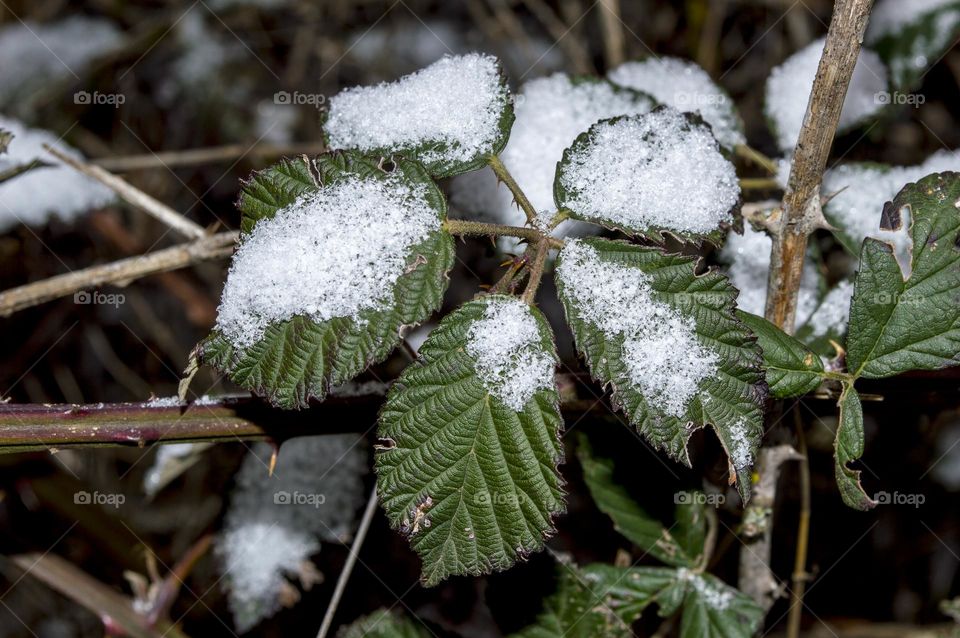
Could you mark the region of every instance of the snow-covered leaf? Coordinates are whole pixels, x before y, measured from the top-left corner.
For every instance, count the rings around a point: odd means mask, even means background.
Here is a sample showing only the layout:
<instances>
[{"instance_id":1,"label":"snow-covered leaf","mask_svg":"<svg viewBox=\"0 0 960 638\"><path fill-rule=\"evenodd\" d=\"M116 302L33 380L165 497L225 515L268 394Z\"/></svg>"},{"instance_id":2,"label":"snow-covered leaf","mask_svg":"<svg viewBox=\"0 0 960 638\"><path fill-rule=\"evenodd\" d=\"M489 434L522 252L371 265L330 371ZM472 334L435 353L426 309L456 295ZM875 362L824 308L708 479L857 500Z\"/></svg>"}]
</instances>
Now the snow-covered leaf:
<instances>
[{"instance_id":1,"label":"snow-covered leaf","mask_svg":"<svg viewBox=\"0 0 960 638\"><path fill-rule=\"evenodd\" d=\"M251 180L241 200L249 233L243 237L225 285L215 330L201 345L202 360L228 373L235 383L262 395L280 407L303 407L311 397L323 399L331 385L343 384L375 362L384 359L400 340L401 329L425 321L440 305L454 257L453 238L440 226L447 210L443 196L420 164L400 158L379 159L348 152L320 155L308 170L290 161ZM304 169L316 177L315 187L306 190Z\"/></svg>"},{"instance_id":2,"label":"snow-covered leaf","mask_svg":"<svg viewBox=\"0 0 960 638\"><path fill-rule=\"evenodd\" d=\"M858 394L852 384L845 384L838 402L839 418L835 441L835 473L837 484L843 500L850 507L861 510L871 510L877 503L866 494L860 482L861 471L850 468L848 464L862 457L864 450L864 426L861 402Z\"/></svg>"},{"instance_id":3,"label":"snow-covered leaf","mask_svg":"<svg viewBox=\"0 0 960 638\"><path fill-rule=\"evenodd\" d=\"M363 476L367 470L367 450L358 435L326 435L292 440L281 446L273 476L269 475L269 461L273 448L267 443L258 444L248 453L236 477L222 531L216 541L215 550L223 572L223 582L237 629L242 633L278 611L285 601L290 601L299 595L289 579L297 579L306 590L316 581L316 571L308 559L320 549L320 540L336 542L350 538L364 493Z\"/></svg>"},{"instance_id":4,"label":"snow-covered leaf","mask_svg":"<svg viewBox=\"0 0 960 638\"><path fill-rule=\"evenodd\" d=\"M652 56L644 60L627 62L609 71L608 78L615 84L647 93L660 103L673 107L681 111L698 113L711 128L715 137L726 150L745 143L744 126L733 101L727 92L715 83L704 69L692 61L666 56L660 57Z\"/></svg>"},{"instance_id":5,"label":"snow-covered leaf","mask_svg":"<svg viewBox=\"0 0 960 638\"><path fill-rule=\"evenodd\" d=\"M569 240L560 253L556 274L558 291L578 347L595 378L612 387L614 403L623 409L640 432L657 447L665 449L671 456L689 465L686 445L694 430L712 424L729 456L730 482L736 482L744 499L749 496L750 472L762 432L762 405L767 393L760 349L753 334L735 317L736 290L716 271L697 276L695 258L666 254L658 249L601 239Z\"/></svg>"},{"instance_id":6,"label":"snow-covered leaf","mask_svg":"<svg viewBox=\"0 0 960 638\"><path fill-rule=\"evenodd\" d=\"M294 159L284 158L277 163L263 170L255 171L248 180L244 181L237 205L241 213L241 229L243 233L250 233L258 221L274 217L278 211L288 206L302 196L317 189L317 180L311 171L314 161L302 156ZM335 154L321 158L319 165L329 165ZM359 164L356 169L362 169L363 164ZM342 164L347 156L343 156Z\"/></svg>"},{"instance_id":7,"label":"snow-covered leaf","mask_svg":"<svg viewBox=\"0 0 960 638\"><path fill-rule=\"evenodd\" d=\"M594 222L629 233L659 239L662 232L692 240L706 239L718 245L723 235L723 228L733 221L732 213L740 204L740 187L734 166L725 158L710 131L697 116L680 112L670 107L659 107L647 114L612 118L595 123L567 149L557 167L554 195L557 206L570 211L572 218Z\"/></svg>"},{"instance_id":8,"label":"snow-covered leaf","mask_svg":"<svg viewBox=\"0 0 960 638\"><path fill-rule=\"evenodd\" d=\"M327 144L334 149L356 149L367 153L388 155L398 153L419 159L434 177L448 177L481 168L506 145L514 118L509 91L498 61L494 56L474 53L460 56L448 56L421 70L391 83L346 89L332 98L323 125Z\"/></svg>"},{"instance_id":9,"label":"snow-covered leaf","mask_svg":"<svg viewBox=\"0 0 960 638\"><path fill-rule=\"evenodd\" d=\"M909 91L920 82L929 67L939 61L960 35L960 3L956 0L878 0L871 14L866 37L867 44L877 51L890 69L891 83L899 91Z\"/></svg>"},{"instance_id":10,"label":"snow-covered leaf","mask_svg":"<svg viewBox=\"0 0 960 638\"><path fill-rule=\"evenodd\" d=\"M700 574L681 568L678 572L678 581L685 589L680 631L680 638L752 638L758 630L765 614L763 609L749 597L710 574Z\"/></svg>"},{"instance_id":11,"label":"snow-covered leaf","mask_svg":"<svg viewBox=\"0 0 960 638\"><path fill-rule=\"evenodd\" d=\"M516 116L507 146L499 156L537 211L552 212L555 208L553 190L556 165L562 158L563 152L578 136L599 120L616 116L648 112L655 104L650 97L634 90L618 87L605 80L589 77L570 77L559 72L548 77L538 78L524 84L517 96L515 108ZM451 202L455 207L481 219L512 225L524 225L525 214L517 206L510 191L498 181L492 171L477 171L455 178L452 183ZM585 223L568 220L561 223L554 231L555 236L576 235L597 227ZM507 250L515 247L516 239L504 238L499 241Z\"/></svg>"},{"instance_id":12,"label":"snow-covered leaf","mask_svg":"<svg viewBox=\"0 0 960 638\"><path fill-rule=\"evenodd\" d=\"M801 396L816 389L822 380L823 365L820 358L797 339L785 333L776 326L763 318L749 313L739 312L738 316L757 337L757 342L762 349L767 383L773 398L787 398Z\"/></svg>"},{"instance_id":13,"label":"snow-covered leaf","mask_svg":"<svg viewBox=\"0 0 960 638\"><path fill-rule=\"evenodd\" d=\"M835 285L823 298L814 311L805 322L798 322L798 327L795 334L796 338L805 344L816 353L826 356L832 356L836 351L832 341L838 344L842 343L847 331L849 313L853 291L853 283L849 280L842 280Z\"/></svg>"},{"instance_id":14,"label":"snow-covered leaf","mask_svg":"<svg viewBox=\"0 0 960 638\"><path fill-rule=\"evenodd\" d=\"M894 229L909 223L911 267L907 275L903 274L890 244L871 238L864 240L852 301L847 346L847 365L852 375L873 378L887 377L911 370L933 370L960 364L960 306L957 295L960 283L960 173L941 173L932 175L905 187L894 200L884 206L881 224L885 229Z\"/></svg>"},{"instance_id":15,"label":"snow-covered leaf","mask_svg":"<svg viewBox=\"0 0 960 638\"><path fill-rule=\"evenodd\" d=\"M766 83L764 110L781 150L792 153L798 141L804 117L825 43L825 37L813 42L790 57L781 65L773 69ZM877 54L864 47L860 53L846 96L838 127L838 133L851 130L876 114L884 107L885 103L881 96L888 91L886 66Z\"/></svg>"},{"instance_id":16,"label":"snow-covered leaf","mask_svg":"<svg viewBox=\"0 0 960 638\"><path fill-rule=\"evenodd\" d=\"M399 613L384 609L380 609L368 615L358 619L338 632L336 638L430 638L435 635L421 623Z\"/></svg>"},{"instance_id":17,"label":"snow-covered leaf","mask_svg":"<svg viewBox=\"0 0 960 638\"><path fill-rule=\"evenodd\" d=\"M611 460L600 458L593 455L586 437L581 435L578 439L577 455L583 470L583 478L597 507L612 519L616 530L643 551L669 565L694 567L703 552L702 538L699 546L682 543L661 522L647 513L614 477L614 465ZM680 505L680 509L690 508L684 515L686 522L684 529L686 540L697 535L692 531L703 528L701 524L705 520L701 504ZM695 508L699 512L691 513Z\"/></svg>"},{"instance_id":18,"label":"snow-covered leaf","mask_svg":"<svg viewBox=\"0 0 960 638\"><path fill-rule=\"evenodd\" d=\"M519 558L542 548L545 537L553 533L553 517L564 510L563 482L557 467L564 457L559 435L562 424L554 378L555 356L552 333L541 314L515 297L490 296L468 303L444 318L420 349L418 361L405 370L390 391L380 419L379 436L384 441L376 458L378 492L392 526L403 531L423 561L423 582L431 587L450 575L476 575L507 569Z\"/></svg>"}]
</instances>

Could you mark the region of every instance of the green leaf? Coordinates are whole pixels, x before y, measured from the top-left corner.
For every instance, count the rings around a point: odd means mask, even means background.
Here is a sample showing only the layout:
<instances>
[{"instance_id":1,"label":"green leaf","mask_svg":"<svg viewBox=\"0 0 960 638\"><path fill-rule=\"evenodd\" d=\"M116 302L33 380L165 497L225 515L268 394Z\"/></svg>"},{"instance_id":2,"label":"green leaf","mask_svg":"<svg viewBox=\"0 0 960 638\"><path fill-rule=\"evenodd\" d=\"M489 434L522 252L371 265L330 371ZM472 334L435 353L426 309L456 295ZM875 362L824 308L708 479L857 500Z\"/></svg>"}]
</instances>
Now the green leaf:
<instances>
[{"instance_id":1,"label":"green leaf","mask_svg":"<svg viewBox=\"0 0 960 638\"><path fill-rule=\"evenodd\" d=\"M864 451L863 413L859 396L852 384L845 383L838 403L839 411L839 421L835 441L835 470L836 480L844 503L853 508L861 510L869 510L876 506L877 502L866 495L860 483L861 471L851 469L848 464L860 458Z\"/></svg>"},{"instance_id":2,"label":"green leaf","mask_svg":"<svg viewBox=\"0 0 960 638\"><path fill-rule=\"evenodd\" d=\"M557 166L554 183L554 199L558 209L568 212L570 218L594 223L633 236L639 236L662 244L664 234L686 241L707 241L719 247L730 224L723 221L705 232L694 232L653 224L641 226L630 218L618 213L615 217L599 216L591 208L593 200L619 197L623 194L614 186L603 185L603 198L593 191L586 203L580 201L583 190L577 175L583 172L585 164L594 153L610 143L610 139L623 133L611 129L633 123L642 123L651 118L668 117L673 109L661 106L647 114L618 116L596 122L586 131L580 134L566 150ZM721 154L719 144L714 149L704 150L701 144L689 142L690 137L671 140L675 144L690 143L690 151L703 154L703 161L720 162L729 165L730 177L735 178L734 168ZM684 135L693 136L701 131L710 129L696 113L678 113L680 132ZM739 189L736 194L730 198L728 216L738 209L740 204ZM651 156L660 140L643 137L638 140L648 144ZM648 198L652 213L641 210L637 212L655 215L659 197ZM706 185L682 182L689 187L710 188ZM651 167L662 168L655 164L656 158L650 158ZM676 171L688 171L688 167L678 166ZM690 211L682 211L685 215L696 214ZM721 194L717 191L714 198L721 198ZM701 212L706 219L708 212ZM622 161L634 160L626 157Z\"/></svg>"},{"instance_id":3,"label":"green leaf","mask_svg":"<svg viewBox=\"0 0 960 638\"><path fill-rule=\"evenodd\" d=\"M278 163L260 171L255 171L249 180L243 182L240 196L237 205L241 213L241 231L246 234L251 232L259 219L271 218L282 208L292 203L300 196L318 188L318 180L311 171L312 161L305 156L292 159L288 158L281 159ZM324 156L323 161L329 161L329 156Z\"/></svg>"},{"instance_id":4,"label":"green leaf","mask_svg":"<svg viewBox=\"0 0 960 638\"><path fill-rule=\"evenodd\" d=\"M612 389L613 403L625 411L630 420L651 443L689 466L687 443L694 430L711 424L731 458L729 465L731 483L736 482L745 501L749 497L750 471L763 430L762 407L768 392L763 377L761 351L752 332L735 316L736 291L724 276L714 270L697 276L695 258L665 253L658 249L593 238L568 242L560 254L557 269L557 289L579 350L595 378ZM693 345L716 358L716 372L700 380L679 416L666 410L669 397L648 396L629 371L635 362L624 354L633 339L622 332L605 331L585 312L584 299L599 299L591 304L606 304L602 311L643 317L650 313L651 301L658 307L650 326L681 324L690 327ZM589 255L594 251L587 268L597 268L597 279L617 290L637 289L644 280L651 290L648 300L643 294L603 299L591 289L578 296L576 282L567 281L578 271L565 269L573 251ZM696 365L697 351L679 352L674 357L678 362L677 374L683 375L685 365ZM674 315L672 323L663 318L667 313Z\"/></svg>"},{"instance_id":5,"label":"green leaf","mask_svg":"<svg viewBox=\"0 0 960 638\"><path fill-rule=\"evenodd\" d=\"M698 547L695 542L682 545L660 521L652 517L640 507L623 486L614 480L614 466L611 460L593 457L587 437L582 435L578 439L577 454L583 469L583 477L592 496L599 509L613 520L615 529L639 548L669 565L680 566L693 566L703 553L702 536ZM688 531L698 528L694 520L698 515L692 513L696 506L691 504L685 517L690 525L684 528ZM699 520L704 520L700 511Z\"/></svg>"},{"instance_id":6,"label":"green leaf","mask_svg":"<svg viewBox=\"0 0 960 638\"><path fill-rule=\"evenodd\" d=\"M750 638L755 635L765 614L763 609L749 597L710 574L697 574L682 569L678 571L679 579L685 588L680 631L681 638Z\"/></svg>"},{"instance_id":7,"label":"green leaf","mask_svg":"<svg viewBox=\"0 0 960 638\"><path fill-rule=\"evenodd\" d=\"M216 330L200 344L201 360L226 373L234 383L266 398L275 405L285 408L305 407L311 397L322 401L330 387L346 382L374 363L381 361L399 344L401 331L406 327L421 323L440 307L455 256L452 237L438 223L437 230L411 249L407 271L396 281L390 306L360 311L358 321L345 316L318 322L301 315L269 326L261 340L246 349L239 349ZM297 167L295 162L285 161L274 171L263 171L250 183L241 199L246 227L252 229L257 220L274 216L308 189L300 187L308 169ZM354 175L369 179L386 179L388 173L380 167L386 161L349 152L326 154L311 161L316 180L313 190ZM446 217L446 203L438 188L418 163L398 158L389 159L395 174L426 191L425 202L437 213L438 221Z\"/></svg>"},{"instance_id":8,"label":"green leaf","mask_svg":"<svg viewBox=\"0 0 960 638\"><path fill-rule=\"evenodd\" d=\"M404 615L385 609L379 609L366 616L362 617L338 631L337 638L430 638L434 634L421 623L415 621Z\"/></svg>"},{"instance_id":9,"label":"green leaf","mask_svg":"<svg viewBox=\"0 0 960 638\"><path fill-rule=\"evenodd\" d=\"M943 173L928 176L916 183L907 185L894 200L885 205L880 226L891 231L902 226L904 212L909 211L912 243L912 267L910 275L905 279L890 244L868 237L863 243L859 271L856 276L847 341L847 367L855 377L883 378L911 370L934 370L960 364L960 209L960 173Z\"/></svg>"},{"instance_id":10,"label":"green leaf","mask_svg":"<svg viewBox=\"0 0 960 638\"><path fill-rule=\"evenodd\" d=\"M892 87L902 92L909 91L919 84L931 66L940 60L953 45L960 32L960 2L948 2L919 15L911 22L900 25L894 30L885 34L875 34L868 32L868 44L878 53L890 70ZM891 0L896 3L904 0Z\"/></svg>"},{"instance_id":11,"label":"green leaf","mask_svg":"<svg viewBox=\"0 0 960 638\"><path fill-rule=\"evenodd\" d=\"M491 156L499 154L506 146L515 117L512 98L505 75L498 60L499 88L492 92L490 106L498 112L496 135L493 139L484 140L484 145L490 148L489 152L481 153L467 159L451 159L450 154L459 150L458 146L442 139L426 139L416 144L402 140L374 148L361 149L370 154L389 155L396 154L421 161L431 175L437 179L450 177L480 169L486 166ZM335 137L330 131L331 121L338 117L350 118L350 114L339 112L335 96L328 111L324 111L321 121L324 139L330 148L337 148ZM423 114L416 111L423 104L407 99L398 101L396 109L409 108L408 119L422 120ZM394 82L365 88L369 91L391 91L409 81L414 73L400 78ZM348 124L354 126L363 126L363 120L359 119ZM362 113L358 115L375 117L375 114Z\"/></svg>"},{"instance_id":12,"label":"green leaf","mask_svg":"<svg viewBox=\"0 0 960 638\"><path fill-rule=\"evenodd\" d=\"M379 436L385 441L376 457L377 490L391 525L405 534L423 561L423 582L431 587L450 575L478 575L509 568L518 559L543 548L544 538L554 532L552 518L564 510L563 482L557 468L564 458L559 436L562 424L552 373L556 357L550 328L538 310L524 305L524 311L535 320L538 339L525 345L525 355L548 358L548 387L540 386L521 403L522 409L511 408L490 385L470 347L474 328L494 304L523 303L512 297L490 296L468 303L444 318L420 349L420 358L405 370L388 394L380 419Z\"/></svg>"},{"instance_id":13,"label":"green leaf","mask_svg":"<svg viewBox=\"0 0 960 638\"><path fill-rule=\"evenodd\" d=\"M757 342L762 349L767 381L772 397L780 399L801 396L815 390L820 384L824 369L821 359L801 342L785 333L772 323L761 317L746 312L738 311L737 315L757 337Z\"/></svg>"}]
</instances>

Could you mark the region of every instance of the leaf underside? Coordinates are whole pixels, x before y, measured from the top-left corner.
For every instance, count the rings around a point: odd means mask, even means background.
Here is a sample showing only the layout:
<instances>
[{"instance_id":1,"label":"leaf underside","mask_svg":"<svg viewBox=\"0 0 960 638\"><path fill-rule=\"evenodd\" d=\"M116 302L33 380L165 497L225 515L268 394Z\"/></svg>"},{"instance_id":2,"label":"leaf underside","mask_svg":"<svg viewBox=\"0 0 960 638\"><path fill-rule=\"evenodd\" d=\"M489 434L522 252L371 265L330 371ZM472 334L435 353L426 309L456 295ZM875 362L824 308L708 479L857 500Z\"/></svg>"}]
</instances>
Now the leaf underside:
<instances>
[{"instance_id":1,"label":"leaf underside","mask_svg":"<svg viewBox=\"0 0 960 638\"><path fill-rule=\"evenodd\" d=\"M320 322L301 316L270 325L260 341L243 350L237 349L216 330L200 345L202 361L228 374L234 383L264 397L279 408L304 408L312 397L322 401L331 387L348 381L374 363L381 361L399 344L402 329L422 322L440 307L455 256L452 236L439 228L411 250L407 269L395 283L391 305L385 308L364 310L359 314L360 320L337 318ZM258 220L272 217L304 193L352 175L370 179L385 179L388 173L379 166L389 163L396 174L426 188L426 200L442 221L446 213L446 202L436 186L419 164L398 158L371 158L350 152L323 154L312 160L287 160L255 175L245 188L240 200L244 228L252 229Z\"/></svg>"},{"instance_id":2,"label":"leaf underside","mask_svg":"<svg viewBox=\"0 0 960 638\"><path fill-rule=\"evenodd\" d=\"M730 431L740 424L744 430L749 453L754 459L763 431L763 405L768 392L763 375L761 351L754 336L735 315L736 290L723 275L714 270L697 276L695 258L666 254L659 249L596 238L579 240L596 249L602 261L638 269L646 273L657 300L668 304L693 324L699 342L717 353L720 359L716 376L702 380L697 394L692 397L682 418L667 414L647 400L630 379L623 353L624 338L622 334L606 334L582 318L575 302L566 294L562 280L557 278L557 288L575 339L577 349L584 358L594 378L612 389L612 402L627 414L631 423L656 447L663 449L672 457L688 465L687 443L694 430L711 424L728 453L735 447ZM748 500L750 488L750 465L736 468L730 463L731 482L736 481L742 498Z\"/></svg>"},{"instance_id":3,"label":"leaf underside","mask_svg":"<svg viewBox=\"0 0 960 638\"><path fill-rule=\"evenodd\" d=\"M853 508L861 510L871 510L877 503L866 494L861 485L860 480L861 471L850 468L848 464L863 456L864 446L863 414L859 395L851 384L844 384L843 390L838 401L839 419L835 442L835 470L836 480L844 503Z\"/></svg>"},{"instance_id":4,"label":"leaf underside","mask_svg":"<svg viewBox=\"0 0 960 638\"><path fill-rule=\"evenodd\" d=\"M815 390L820 384L824 368L820 357L798 340L788 335L764 318L738 310L737 315L757 337L757 341L763 352L767 383L772 397L779 399L801 396Z\"/></svg>"},{"instance_id":5,"label":"leaf underside","mask_svg":"<svg viewBox=\"0 0 960 638\"><path fill-rule=\"evenodd\" d=\"M960 215L960 173L942 173L928 176L916 183L907 185L884 209L883 224L893 229L899 227L904 209L910 210L912 247L912 272L905 281L891 245L872 238L864 239L851 307L847 346L847 365L854 377L884 378L912 370L934 370L960 364Z\"/></svg>"},{"instance_id":6,"label":"leaf underside","mask_svg":"<svg viewBox=\"0 0 960 638\"><path fill-rule=\"evenodd\" d=\"M557 468L564 458L559 436L562 424L556 388L537 390L520 412L514 411L488 391L476 372L475 362L465 347L472 324L483 316L489 302L496 296L469 302L443 319L421 348L418 360L405 370L388 394L380 419L379 437L384 441L376 457L377 490L391 525L404 533L423 560L422 581L429 587L452 575L478 575L506 569L530 553L542 549L545 537L553 533L553 517L564 510L563 482ZM531 308L540 330L542 350L555 357L552 335L540 312Z\"/></svg>"}]
</instances>

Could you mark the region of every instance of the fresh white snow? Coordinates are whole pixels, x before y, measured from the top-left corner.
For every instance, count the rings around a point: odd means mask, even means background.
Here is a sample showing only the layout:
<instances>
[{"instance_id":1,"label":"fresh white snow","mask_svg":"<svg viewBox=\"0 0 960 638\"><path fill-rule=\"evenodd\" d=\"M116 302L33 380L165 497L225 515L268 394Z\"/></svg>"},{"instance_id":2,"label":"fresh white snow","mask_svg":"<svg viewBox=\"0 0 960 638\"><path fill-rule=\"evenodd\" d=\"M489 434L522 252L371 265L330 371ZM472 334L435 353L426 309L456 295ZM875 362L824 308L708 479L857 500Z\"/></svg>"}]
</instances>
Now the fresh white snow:
<instances>
[{"instance_id":1,"label":"fresh white snow","mask_svg":"<svg viewBox=\"0 0 960 638\"><path fill-rule=\"evenodd\" d=\"M765 232L754 230L749 224L745 224L743 235L730 230L719 258L728 265L727 273L731 282L739 291L737 305L741 310L760 316L764 316L772 244L772 240ZM817 268L813 261L808 258L804 263L798 300L796 318L797 325L804 324L816 307L819 293Z\"/></svg>"},{"instance_id":2,"label":"fresh white snow","mask_svg":"<svg viewBox=\"0 0 960 638\"><path fill-rule=\"evenodd\" d=\"M342 541L352 533L358 509L363 501L364 490L362 477L367 467L367 451L356 435L326 435L293 439L281 447L273 477L268 475L268 463L273 447L262 442L251 449L237 474L222 532L216 542L216 551L224 576L223 582L228 594L228 602L238 629L243 633L281 608L281 594L288 586L287 578L302 574L302 565L320 548L319 540L334 542Z\"/></svg>"},{"instance_id":3,"label":"fresh white snow","mask_svg":"<svg viewBox=\"0 0 960 638\"><path fill-rule=\"evenodd\" d=\"M466 351L474 360L477 373L486 389L514 411L520 412L537 391L555 387L554 376L555 361L553 355L542 347L539 326L528 305L517 298L494 297L489 300L483 317L472 324L469 330Z\"/></svg>"},{"instance_id":4,"label":"fresh white snow","mask_svg":"<svg viewBox=\"0 0 960 638\"><path fill-rule=\"evenodd\" d=\"M753 454L751 450L751 443L749 439L747 421L743 418L741 418L729 428L729 436L731 443L729 454L732 465L738 470L742 470L750 466L753 461Z\"/></svg>"},{"instance_id":5,"label":"fresh white snow","mask_svg":"<svg viewBox=\"0 0 960 638\"><path fill-rule=\"evenodd\" d=\"M617 89L607 82L575 81L565 74L559 73L533 80L524 84L516 98L515 111L516 117L507 146L499 156L535 208L546 215L556 209L553 192L556 165L562 158L563 152L582 133L599 120L621 115L645 113L653 107L652 101L634 93ZM523 225L526 217L514 202L509 189L499 183L492 171L484 170L458 176L452 181L451 200L455 207L474 216L509 225ZM552 234L560 237L581 233L595 226L573 221L564 221Z\"/></svg>"},{"instance_id":6,"label":"fresh white snow","mask_svg":"<svg viewBox=\"0 0 960 638\"><path fill-rule=\"evenodd\" d=\"M912 241L909 232L909 210L900 211L903 216L903 227L897 231L880 230L880 219L884 204L894 198L907 184L916 182L929 174L950 171L960 171L960 151L939 151L920 165L907 167L883 167L860 164L845 164L830 170L824 176L822 192L825 196L835 195L824 209L832 222L843 230L857 246L868 236L892 243L905 276L910 276Z\"/></svg>"},{"instance_id":7,"label":"fresh white snow","mask_svg":"<svg viewBox=\"0 0 960 638\"><path fill-rule=\"evenodd\" d=\"M560 253L561 260L556 272L566 294L574 302L579 317L609 336L622 335L624 339L623 355L630 381L637 386L652 408L679 418L684 416L689 402L698 392L701 381L716 375L719 361L718 354L700 343L695 333L695 322L667 304L654 299L648 276L639 269L601 261L596 249L578 240L569 240Z\"/></svg>"},{"instance_id":8,"label":"fresh white snow","mask_svg":"<svg viewBox=\"0 0 960 638\"><path fill-rule=\"evenodd\" d=\"M731 219L730 211L739 201L740 189L734 166L721 153L717 142L706 127L691 124L684 114L669 106L646 114L598 123L590 129L589 142L578 152L570 154L559 178L568 195L566 206L581 216L601 219L625 229L663 228L677 232L709 233Z\"/></svg>"},{"instance_id":9,"label":"fresh white snow","mask_svg":"<svg viewBox=\"0 0 960 638\"><path fill-rule=\"evenodd\" d=\"M679 580L689 583L700 596L705 605L718 611L722 611L728 608L734 598L734 594L728 590L723 590L710 583L702 576L686 568L679 568L677 574Z\"/></svg>"},{"instance_id":10,"label":"fresh white snow","mask_svg":"<svg viewBox=\"0 0 960 638\"><path fill-rule=\"evenodd\" d=\"M838 283L824 298L820 305L810 318L809 323L814 337L820 337L830 334L836 335L845 333L849 315L850 305L854 290L852 282L847 279Z\"/></svg>"},{"instance_id":11,"label":"fresh white snow","mask_svg":"<svg viewBox=\"0 0 960 638\"><path fill-rule=\"evenodd\" d=\"M507 102L507 89L502 85L496 57L474 53L461 56L445 57L424 69L393 82L366 87L355 87L344 90L330 100L328 119L325 125L330 147L336 149L353 148L363 150L408 148L430 143L443 143L443 149L420 154L419 158L425 162L446 161L468 161L493 152L495 142L499 136L498 124Z\"/></svg>"},{"instance_id":12,"label":"fresh white snow","mask_svg":"<svg viewBox=\"0 0 960 638\"><path fill-rule=\"evenodd\" d=\"M736 107L729 95L712 81L708 73L694 62L674 57L651 57L645 60L627 62L608 72L608 78L616 84L645 92L661 103L671 106L681 111L698 113L711 126L714 135L723 147L730 148L745 143L742 124L736 111Z\"/></svg>"},{"instance_id":13,"label":"fresh white snow","mask_svg":"<svg viewBox=\"0 0 960 638\"><path fill-rule=\"evenodd\" d=\"M302 197L277 213L274 218L260 221L243 241L234 258L224 289L218 314L217 327L236 348L246 348L260 339L270 324L303 315L319 322L342 316L360 320L360 313L389 302L395 283L409 265L411 248L440 227L440 220L425 200L423 187L409 185L393 175L381 180L351 176Z\"/></svg>"},{"instance_id":14,"label":"fresh white snow","mask_svg":"<svg viewBox=\"0 0 960 638\"><path fill-rule=\"evenodd\" d=\"M5 232L21 223L31 226L43 225L53 216L69 222L84 212L110 204L116 197L111 190L68 166L63 165L43 149L44 143L74 158L83 159L81 154L59 140L57 136L47 131L29 128L19 121L0 115L0 128L13 133L14 137L6 153L0 155L0 172L28 163L37 158L54 166L37 168L0 184L0 232Z\"/></svg>"},{"instance_id":15,"label":"fresh white snow","mask_svg":"<svg viewBox=\"0 0 960 638\"><path fill-rule=\"evenodd\" d=\"M786 152L794 150L799 136L825 42L822 38L813 42L790 57L781 65L773 69L766 83L764 112L772 124L779 147ZM886 105L882 94L888 91L887 69L877 54L864 48L861 52L854 71L841 115L838 130L842 132L853 128L878 112Z\"/></svg>"},{"instance_id":16,"label":"fresh white snow","mask_svg":"<svg viewBox=\"0 0 960 638\"><path fill-rule=\"evenodd\" d=\"M874 43L886 36L898 33L904 28L922 19L927 15L948 7L955 9L952 13L960 13L957 0L878 0L871 12L866 39L868 43Z\"/></svg>"},{"instance_id":17,"label":"fresh white snow","mask_svg":"<svg viewBox=\"0 0 960 638\"><path fill-rule=\"evenodd\" d=\"M25 93L41 89L61 80L72 80L83 73L92 60L122 45L123 37L119 29L111 22L106 19L72 16L57 21L46 23L12 20L0 29L0 58L6 62L0 66L0 104L13 107L12 100L27 97Z\"/></svg>"}]
</instances>

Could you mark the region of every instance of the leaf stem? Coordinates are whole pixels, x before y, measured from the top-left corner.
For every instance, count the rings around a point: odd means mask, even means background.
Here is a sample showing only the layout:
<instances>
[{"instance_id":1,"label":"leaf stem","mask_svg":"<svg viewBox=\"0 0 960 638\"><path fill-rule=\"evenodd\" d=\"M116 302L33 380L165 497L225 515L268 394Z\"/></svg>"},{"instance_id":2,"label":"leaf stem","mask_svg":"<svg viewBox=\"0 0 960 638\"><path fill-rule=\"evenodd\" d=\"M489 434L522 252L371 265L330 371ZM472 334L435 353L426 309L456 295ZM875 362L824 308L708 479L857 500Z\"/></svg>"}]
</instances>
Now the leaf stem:
<instances>
[{"instance_id":1,"label":"leaf stem","mask_svg":"<svg viewBox=\"0 0 960 638\"><path fill-rule=\"evenodd\" d=\"M488 162L498 179L504 183L513 195L517 203L526 215L527 223L533 224L537 216L537 212L531 203L505 166L497 155L491 155Z\"/></svg>"},{"instance_id":2,"label":"leaf stem","mask_svg":"<svg viewBox=\"0 0 960 638\"><path fill-rule=\"evenodd\" d=\"M536 249L530 267L529 280L523 294L522 298L527 304L532 304L542 279L547 257L551 246L545 237L536 243Z\"/></svg>"},{"instance_id":3,"label":"leaf stem","mask_svg":"<svg viewBox=\"0 0 960 638\"><path fill-rule=\"evenodd\" d=\"M452 234L462 236L504 236L515 237L527 240L533 243L538 242L545 237L543 233L534 228L505 225L456 219L446 219L443 227ZM565 244L562 240L546 236L546 241L551 248L560 248Z\"/></svg>"}]
</instances>

